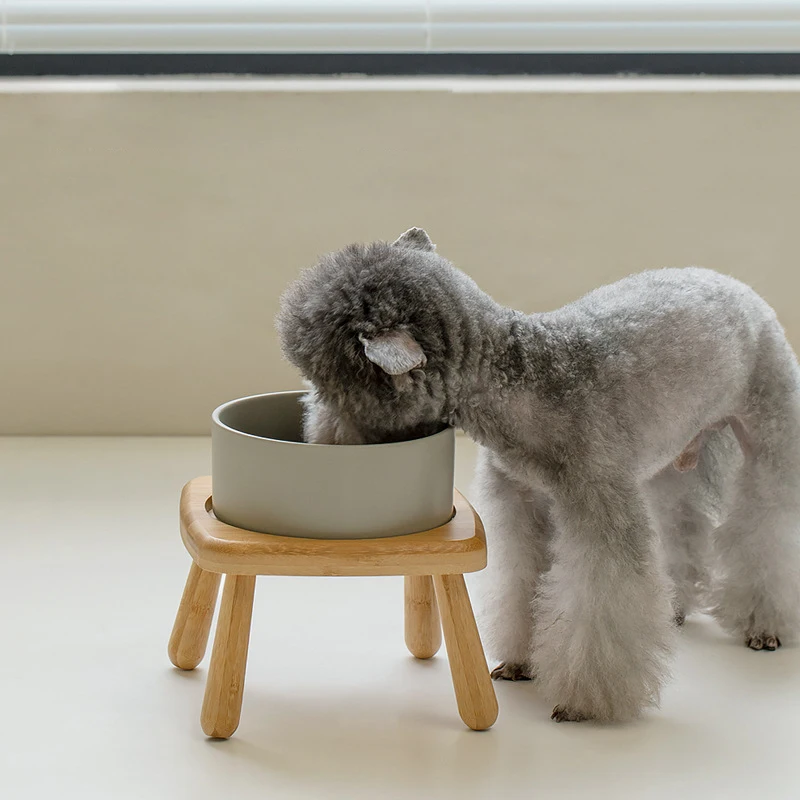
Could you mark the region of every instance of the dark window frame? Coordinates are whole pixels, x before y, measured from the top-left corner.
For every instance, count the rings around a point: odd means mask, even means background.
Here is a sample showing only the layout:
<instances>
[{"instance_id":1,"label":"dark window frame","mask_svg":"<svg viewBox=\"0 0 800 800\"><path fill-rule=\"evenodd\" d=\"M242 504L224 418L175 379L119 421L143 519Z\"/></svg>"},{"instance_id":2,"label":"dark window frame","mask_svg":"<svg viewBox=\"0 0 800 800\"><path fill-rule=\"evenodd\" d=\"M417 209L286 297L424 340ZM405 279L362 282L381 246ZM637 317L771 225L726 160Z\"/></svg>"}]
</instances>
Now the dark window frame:
<instances>
[{"instance_id":1,"label":"dark window frame","mask_svg":"<svg viewBox=\"0 0 800 800\"><path fill-rule=\"evenodd\" d=\"M281 76L294 75L440 76L449 75L484 76L522 75L539 76L575 75L608 76L632 75L671 76L703 75L720 76L765 76L800 75L800 53L649 53L267 53L77 53L0 55L0 77L27 77L229 75Z\"/></svg>"}]
</instances>

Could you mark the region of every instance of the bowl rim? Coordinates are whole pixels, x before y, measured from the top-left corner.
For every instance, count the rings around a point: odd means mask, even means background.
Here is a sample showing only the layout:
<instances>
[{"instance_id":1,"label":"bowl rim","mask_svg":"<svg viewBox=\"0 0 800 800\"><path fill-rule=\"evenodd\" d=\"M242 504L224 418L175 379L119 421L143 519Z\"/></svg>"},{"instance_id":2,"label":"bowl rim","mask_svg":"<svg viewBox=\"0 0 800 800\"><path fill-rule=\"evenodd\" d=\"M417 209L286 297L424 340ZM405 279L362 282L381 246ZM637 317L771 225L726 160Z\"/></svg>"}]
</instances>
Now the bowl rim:
<instances>
[{"instance_id":1,"label":"bowl rim","mask_svg":"<svg viewBox=\"0 0 800 800\"><path fill-rule=\"evenodd\" d=\"M454 434L453 426L447 426L437 433L422 437L397 442L350 445L323 444L319 443L299 442L256 435L239 430L224 423L220 420L220 415L229 407L247 401L261 398L288 395L299 397L308 394L310 390L304 389L302 390L287 390L262 393L236 398L217 406L212 413L212 425L229 433L249 439L275 443L288 446L298 446L308 448L332 448L350 450L369 448L393 448L414 446L421 442L428 441L436 438Z\"/></svg>"}]
</instances>

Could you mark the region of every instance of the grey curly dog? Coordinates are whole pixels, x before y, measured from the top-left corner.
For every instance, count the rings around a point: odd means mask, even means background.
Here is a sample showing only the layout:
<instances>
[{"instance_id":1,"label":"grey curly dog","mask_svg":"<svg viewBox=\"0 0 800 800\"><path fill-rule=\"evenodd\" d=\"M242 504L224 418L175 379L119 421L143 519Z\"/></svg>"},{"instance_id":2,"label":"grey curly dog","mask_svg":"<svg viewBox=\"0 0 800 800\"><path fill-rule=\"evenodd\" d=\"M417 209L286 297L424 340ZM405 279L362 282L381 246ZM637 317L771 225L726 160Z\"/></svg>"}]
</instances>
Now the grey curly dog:
<instances>
[{"instance_id":1,"label":"grey curly dog","mask_svg":"<svg viewBox=\"0 0 800 800\"><path fill-rule=\"evenodd\" d=\"M798 363L772 308L749 287L730 277L700 268L647 271L598 289L559 310L529 315L501 306L439 254L425 232L414 227L393 243L354 244L324 257L293 284L283 297L277 325L285 355L313 385L305 415L308 440L327 443L367 443L397 440L430 433L445 424L458 426L482 446L474 498L488 530L489 565L482 575L482 631L489 654L500 662L493 677L531 678L554 705L554 720L625 720L658 703L677 626L691 610L709 609L725 629L754 649L774 650L800 628L800 373Z\"/></svg>"}]
</instances>

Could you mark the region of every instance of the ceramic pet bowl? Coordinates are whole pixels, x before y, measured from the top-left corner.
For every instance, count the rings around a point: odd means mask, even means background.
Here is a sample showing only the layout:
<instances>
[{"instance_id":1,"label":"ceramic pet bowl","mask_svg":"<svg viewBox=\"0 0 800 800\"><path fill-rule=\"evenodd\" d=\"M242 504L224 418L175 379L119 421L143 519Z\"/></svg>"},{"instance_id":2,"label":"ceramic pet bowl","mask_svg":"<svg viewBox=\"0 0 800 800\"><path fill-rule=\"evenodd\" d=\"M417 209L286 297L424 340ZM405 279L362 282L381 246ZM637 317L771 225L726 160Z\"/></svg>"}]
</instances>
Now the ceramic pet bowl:
<instances>
[{"instance_id":1,"label":"ceramic pet bowl","mask_svg":"<svg viewBox=\"0 0 800 800\"><path fill-rule=\"evenodd\" d=\"M375 538L425 531L445 524L453 514L454 431L450 428L420 439L388 444L351 446L310 444L302 442L302 392L279 392L237 399L219 406L212 415L212 498L214 515L229 525L253 531L307 538Z\"/></svg>"}]
</instances>

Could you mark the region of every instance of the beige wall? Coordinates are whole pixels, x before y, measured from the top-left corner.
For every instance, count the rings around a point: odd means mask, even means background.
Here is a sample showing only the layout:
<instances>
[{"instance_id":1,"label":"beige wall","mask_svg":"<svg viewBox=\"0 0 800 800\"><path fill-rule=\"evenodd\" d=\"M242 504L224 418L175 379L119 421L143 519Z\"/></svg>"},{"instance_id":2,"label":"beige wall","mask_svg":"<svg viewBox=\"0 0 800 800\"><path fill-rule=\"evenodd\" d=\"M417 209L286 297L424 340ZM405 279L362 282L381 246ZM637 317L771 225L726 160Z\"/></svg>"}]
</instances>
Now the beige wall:
<instances>
[{"instance_id":1,"label":"beige wall","mask_svg":"<svg viewBox=\"0 0 800 800\"><path fill-rule=\"evenodd\" d=\"M531 311L556 307L599 284L648 267L697 263L727 271L755 285L776 307L796 346L800 346L797 257L800 234L800 93L718 92L568 93L320 92L1 94L0 100L0 433L204 433L213 406L234 396L297 386L294 372L281 362L272 322L281 288L319 253L354 240L393 237L411 225L425 225L441 250L501 301Z\"/></svg>"}]
</instances>

